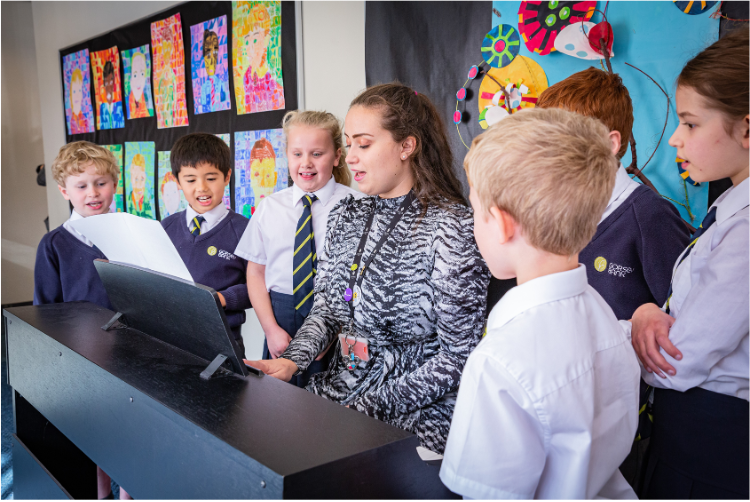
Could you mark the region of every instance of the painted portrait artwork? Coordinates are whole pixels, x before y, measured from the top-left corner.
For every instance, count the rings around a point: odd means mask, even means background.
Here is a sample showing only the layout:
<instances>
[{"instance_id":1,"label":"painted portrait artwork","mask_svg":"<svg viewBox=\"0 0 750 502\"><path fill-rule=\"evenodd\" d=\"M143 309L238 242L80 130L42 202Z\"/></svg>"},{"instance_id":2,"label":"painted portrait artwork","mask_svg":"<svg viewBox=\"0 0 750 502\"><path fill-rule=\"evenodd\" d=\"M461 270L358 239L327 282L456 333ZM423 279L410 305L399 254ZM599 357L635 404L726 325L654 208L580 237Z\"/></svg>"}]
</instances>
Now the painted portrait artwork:
<instances>
[{"instance_id":1,"label":"painted portrait artwork","mask_svg":"<svg viewBox=\"0 0 750 502\"><path fill-rule=\"evenodd\" d=\"M232 1L232 12L233 46L232 51L235 94L238 115L283 109L285 105L281 58L281 1Z\"/></svg>"},{"instance_id":2,"label":"painted portrait artwork","mask_svg":"<svg viewBox=\"0 0 750 502\"><path fill-rule=\"evenodd\" d=\"M110 213L119 212L123 212L124 208L124 204L123 189L124 185L123 174L123 145L117 144L113 145L101 145L105 148L112 152L117 162L119 172L119 176L115 194L109 209Z\"/></svg>"},{"instance_id":3,"label":"painted portrait artwork","mask_svg":"<svg viewBox=\"0 0 750 502\"><path fill-rule=\"evenodd\" d=\"M125 101L127 110L127 118L131 119L151 117L154 115L154 110L151 86L151 60L149 44L129 50L122 51L122 61L124 72Z\"/></svg>"},{"instance_id":4,"label":"painted portrait artwork","mask_svg":"<svg viewBox=\"0 0 750 502\"><path fill-rule=\"evenodd\" d=\"M125 142L124 184L127 212L144 218L156 219L154 186L155 142Z\"/></svg>"},{"instance_id":5,"label":"painted portrait artwork","mask_svg":"<svg viewBox=\"0 0 750 502\"><path fill-rule=\"evenodd\" d=\"M91 53L91 63L94 81L96 112L96 126L98 130L125 128L120 75L120 58L117 46L108 49Z\"/></svg>"},{"instance_id":6,"label":"painted portrait artwork","mask_svg":"<svg viewBox=\"0 0 750 502\"><path fill-rule=\"evenodd\" d=\"M199 114L231 109L231 102L229 91L229 75L227 33L227 16L223 16L195 25L191 27L191 65L193 96L195 114Z\"/></svg>"},{"instance_id":7,"label":"painted portrait artwork","mask_svg":"<svg viewBox=\"0 0 750 502\"><path fill-rule=\"evenodd\" d=\"M185 63L184 46L180 13L165 19L151 24L151 35L153 58L153 75L157 122L158 129L184 126L188 126L188 117L186 101L185 76Z\"/></svg>"},{"instance_id":8,"label":"painted portrait artwork","mask_svg":"<svg viewBox=\"0 0 750 502\"><path fill-rule=\"evenodd\" d=\"M171 215L184 210L188 207L188 203L181 188L172 172L170 160L171 151L159 151L158 156L157 189L159 193L159 216L161 220Z\"/></svg>"},{"instance_id":9,"label":"painted portrait artwork","mask_svg":"<svg viewBox=\"0 0 750 502\"><path fill-rule=\"evenodd\" d=\"M231 209L231 196L230 185L226 185L223 197L223 202L227 209ZM224 141L230 149L231 153L231 138L229 133L214 134Z\"/></svg>"},{"instance_id":10,"label":"painted portrait artwork","mask_svg":"<svg viewBox=\"0 0 750 502\"><path fill-rule=\"evenodd\" d=\"M289 186L288 166L285 149L285 143L282 129L235 132L235 211L239 214L250 218L261 199Z\"/></svg>"},{"instance_id":11,"label":"painted portrait artwork","mask_svg":"<svg viewBox=\"0 0 750 502\"><path fill-rule=\"evenodd\" d=\"M94 116L90 91L90 61L88 48L78 52L63 56L63 78L65 112L68 134L70 135L95 132Z\"/></svg>"}]
</instances>

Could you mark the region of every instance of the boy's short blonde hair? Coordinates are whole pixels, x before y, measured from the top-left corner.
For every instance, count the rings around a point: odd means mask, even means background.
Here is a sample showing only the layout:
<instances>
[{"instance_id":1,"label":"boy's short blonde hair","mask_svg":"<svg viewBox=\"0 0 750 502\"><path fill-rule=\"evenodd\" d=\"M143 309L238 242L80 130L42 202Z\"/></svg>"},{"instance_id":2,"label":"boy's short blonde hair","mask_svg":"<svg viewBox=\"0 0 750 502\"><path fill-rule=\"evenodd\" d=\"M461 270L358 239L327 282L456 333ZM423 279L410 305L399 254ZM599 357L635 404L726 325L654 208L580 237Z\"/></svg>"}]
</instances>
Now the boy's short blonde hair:
<instances>
[{"instance_id":1,"label":"boy's short blonde hair","mask_svg":"<svg viewBox=\"0 0 750 502\"><path fill-rule=\"evenodd\" d=\"M481 203L483 211L495 206L511 215L521 226L525 238L533 247L558 255L569 256L580 252L590 241L613 190L618 163L612 152L607 127L598 120L565 110L532 108L515 113L494 125L486 132L474 139L472 146L464 161L467 176Z\"/></svg>"},{"instance_id":2,"label":"boy's short blonde hair","mask_svg":"<svg viewBox=\"0 0 750 502\"><path fill-rule=\"evenodd\" d=\"M119 168L116 160L112 152L105 148L95 144L85 141L77 141L66 145L61 148L51 167L52 173L55 180L60 186L65 186L65 182L68 177L83 174L91 161L95 165L97 173L101 175L108 174L112 176L116 187L119 179Z\"/></svg>"}]
</instances>

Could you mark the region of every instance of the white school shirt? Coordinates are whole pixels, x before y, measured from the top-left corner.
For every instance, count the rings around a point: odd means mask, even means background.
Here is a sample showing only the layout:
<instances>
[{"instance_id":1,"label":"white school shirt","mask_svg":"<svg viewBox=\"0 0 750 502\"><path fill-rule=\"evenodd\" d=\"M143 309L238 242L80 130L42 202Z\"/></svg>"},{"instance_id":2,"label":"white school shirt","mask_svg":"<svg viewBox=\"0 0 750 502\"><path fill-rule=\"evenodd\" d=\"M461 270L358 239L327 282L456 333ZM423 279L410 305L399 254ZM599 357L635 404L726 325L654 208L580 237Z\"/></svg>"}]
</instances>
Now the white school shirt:
<instances>
[{"instance_id":1,"label":"white school shirt","mask_svg":"<svg viewBox=\"0 0 750 502\"><path fill-rule=\"evenodd\" d=\"M615 183L612 194L599 223L603 221L612 213L637 189L640 184L632 179L622 164L621 162L617 171Z\"/></svg>"},{"instance_id":2,"label":"white school shirt","mask_svg":"<svg viewBox=\"0 0 750 502\"><path fill-rule=\"evenodd\" d=\"M470 356L464 369L439 477L449 489L468 498L487 499L543 499L637 498L618 468L630 451L637 425L640 369L634 351L611 309L598 293L588 285L585 266L579 265L575 270L540 277L511 289L494 307L488 319L487 334Z\"/></svg>"},{"instance_id":3,"label":"white school shirt","mask_svg":"<svg viewBox=\"0 0 750 502\"><path fill-rule=\"evenodd\" d=\"M73 228L70 223L85 218L81 215L74 209L71 213L70 218L63 223L63 227L78 240L83 243L90 247L93 247L93 242Z\"/></svg>"},{"instance_id":4,"label":"white school shirt","mask_svg":"<svg viewBox=\"0 0 750 502\"><path fill-rule=\"evenodd\" d=\"M201 214L196 212L191 206L188 206L185 212L188 230L192 231L194 227L193 217L202 216L206 219L201 225L201 234L204 234L213 228L215 228L227 215L229 211L226 207L223 202L209 211Z\"/></svg>"},{"instance_id":5,"label":"white school shirt","mask_svg":"<svg viewBox=\"0 0 750 502\"><path fill-rule=\"evenodd\" d=\"M293 268L294 244L298 221L302 214L304 206L301 200L302 196L315 194L318 198L311 207L313 229L318 262L325 259L323 255L328 216L332 208L342 199L352 193L357 199L365 195L337 182L332 177L325 186L312 194L308 194L296 185L267 196L257 208L239 242L234 254L254 263L265 266L265 279L267 290L289 295L293 294Z\"/></svg>"},{"instance_id":6,"label":"white school shirt","mask_svg":"<svg viewBox=\"0 0 750 502\"><path fill-rule=\"evenodd\" d=\"M681 255L676 262L673 272L673 294L669 301L670 315L677 319L670 329L669 340L681 351L683 358L679 362L662 350L662 355L676 370L675 376L666 375L664 379L643 369L642 376L647 383L656 387L684 391L697 387L723 394L749 400L749 372L750 292L748 284L750 275L749 245L750 219L748 208L750 182L746 179L720 196L711 207L717 207L716 222L698 239L689 255L680 263ZM631 322L622 321L630 336Z\"/></svg>"}]
</instances>

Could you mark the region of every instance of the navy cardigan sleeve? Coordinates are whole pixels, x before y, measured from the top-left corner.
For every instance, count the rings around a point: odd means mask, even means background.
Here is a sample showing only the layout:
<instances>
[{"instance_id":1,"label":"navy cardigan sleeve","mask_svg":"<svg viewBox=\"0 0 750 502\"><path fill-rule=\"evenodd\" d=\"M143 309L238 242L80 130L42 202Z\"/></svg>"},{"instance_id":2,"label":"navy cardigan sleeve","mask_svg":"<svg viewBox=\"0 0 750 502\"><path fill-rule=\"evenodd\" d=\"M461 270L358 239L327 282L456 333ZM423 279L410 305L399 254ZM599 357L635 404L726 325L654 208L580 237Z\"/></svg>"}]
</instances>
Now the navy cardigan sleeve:
<instances>
[{"instance_id":1,"label":"navy cardigan sleeve","mask_svg":"<svg viewBox=\"0 0 750 502\"><path fill-rule=\"evenodd\" d=\"M48 233L42 239L38 247L34 272L34 295L33 304L38 305L64 302L64 298L59 269L59 260L51 241L55 233Z\"/></svg>"}]
</instances>

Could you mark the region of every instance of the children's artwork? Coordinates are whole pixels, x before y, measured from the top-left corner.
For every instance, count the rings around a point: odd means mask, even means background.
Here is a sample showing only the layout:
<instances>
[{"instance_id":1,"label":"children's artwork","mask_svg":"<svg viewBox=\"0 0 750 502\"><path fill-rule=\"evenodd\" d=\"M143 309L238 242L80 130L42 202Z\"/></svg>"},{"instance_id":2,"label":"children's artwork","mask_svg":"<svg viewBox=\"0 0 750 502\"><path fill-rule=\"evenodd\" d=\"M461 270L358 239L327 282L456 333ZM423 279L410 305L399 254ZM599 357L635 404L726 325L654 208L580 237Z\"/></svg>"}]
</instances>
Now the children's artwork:
<instances>
[{"instance_id":1,"label":"children's artwork","mask_svg":"<svg viewBox=\"0 0 750 502\"><path fill-rule=\"evenodd\" d=\"M589 60L604 59L604 55L596 51L592 48L589 40L589 36L597 24L589 21L583 21L585 22L572 24L567 26L562 29L555 39L554 46L556 50L573 57ZM609 58L614 57L614 52L611 50L612 38L610 38L610 50L608 50Z\"/></svg>"},{"instance_id":2,"label":"children's artwork","mask_svg":"<svg viewBox=\"0 0 750 502\"><path fill-rule=\"evenodd\" d=\"M157 188L159 192L159 215L161 220L171 215L184 210L188 207L188 203L181 188L179 186L177 180L173 175L170 160L171 151L158 151L158 159Z\"/></svg>"},{"instance_id":3,"label":"children's artwork","mask_svg":"<svg viewBox=\"0 0 750 502\"><path fill-rule=\"evenodd\" d=\"M123 145L104 145L102 146L112 152L117 162L119 173L118 181L115 194L109 209L109 212L123 212L124 208L123 189L124 184L123 175Z\"/></svg>"},{"instance_id":4,"label":"children's artwork","mask_svg":"<svg viewBox=\"0 0 750 502\"><path fill-rule=\"evenodd\" d=\"M492 29L485 37L482 44L481 50L484 61L492 67L497 68L507 66L515 57L519 53L520 41L518 33L512 26L505 24L500 24Z\"/></svg>"},{"instance_id":5,"label":"children's artwork","mask_svg":"<svg viewBox=\"0 0 750 502\"><path fill-rule=\"evenodd\" d=\"M96 110L96 127L100 130L124 128L124 118L122 102L120 75L120 60L118 48L116 46L109 49L91 53L91 62L94 78Z\"/></svg>"},{"instance_id":6,"label":"children's artwork","mask_svg":"<svg viewBox=\"0 0 750 502\"><path fill-rule=\"evenodd\" d=\"M714 1L673 1L674 5L683 12L690 15L698 15L708 11L718 2Z\"/></svg>"},{"instance_id":7,"label":"children's artwork","mask_svg":"<svg viewBox=\"0 0 750 502\"><path fill-rule=\"evenodd\" d=\"M63 56L63 70L64 98L67 128L70 135L95 132L94 117L90 93L90 63L88 48L78 52Z\"/></svg>"},{"instance_id":8,"label":"children's artwork","mask_svg":"<svg viewBox=\"0 0 750 502\"><path fill-rule=\"evenodd\" d=\"M235 208L236 212L250 218L261 199L269 196L273 193L288 187L288 166L285 151L285 143L282 129L273 129L254 131L235 131Z\"/></svg>"},{"instance_id":9,"label":"children's artwork","mask_svg":"<svg viewBox=\"0 0 750 502\"><path fill-rule=\"evenodd\" d=\"M675 113L674 91L675 80L688 60L718 39L719 19L711 19L710 15L688 15L668 2L609 2L605 16L614 30L613 52L617 55L611 59L612 70L621 77L633 101L634 123L633 128L639 169L653 156L643 172L663 196L674 202L682 217L693 226L697 226L706 214L708 197L708 183L693 186L675 167L676 150L666 143L679 122ZM545 56L523 43L518 55L507 68L489 70L493 76L499 71L506 71L524 59L534 61L543 68L550 86L575 73L591 67L604 68L603 61L581 59L553 52ZM522 1L494 1L492 5L492 26L505 23L521 11ZM667 127L662 138L667 109L665 96L653 82L639 71L626 65L625 61L646 72L671 96ZM585 21L600 23L604 20L602 13L596 12ZM629 148L622 160L624 167L631 164L632 156ZM562 17L563 2L558 2L555 16ZM605 3L601 1L599 9L604 11ZM523 33L522 23L519 19L519 31ZM550 6L555 2L544 2L544 6ZM467 60L467 67L476 62ZM479 96L480 103L484 97L480 91ZM696 9L701 4L695 1ZM567 20L574 16L572 11ZM531 88L525 79L524 84Z\"/></svg>"},{"instance_id":10,"label":"children's artwork","mask_svg":"<svg viewBox=\"0 0 750 502\"><path fill-rule=\"evenodd\" d=\"M285 109L284 89L281 60L281 1L270 1L232 1L232 13L233 45L232 52L236 103L238 115L281 109Z\"/></svg>"},{"instance_id":11,"label":"children's artwork","mask_svg":"<svg viewBox=\"0 0 750 502\"><path fill-rule=\"evenodd\" d=\"M154 115L153 101L151 87L151 60L148 43L146 45L121 52L124 71L125 100L127 107L128 119L151 117Z\"/></svg>"},{"instance_id":12,"label":"children's artwork","mask_svg":"<svg viewBox=\"0 0 750 502\"><path fill-rule=\"evenodd\" d=\"M184 68L185 62L183 38L180 14L178 13L166 19L151 23L151 34L154 69L154 79L157 125L159 129L189 125L187 112Z\"/></svg>"},{"instance_id":13,"label":"children's artwork","mask_svg":"<svg viewBox=\"0 0 750 502\"><path fill-rule=\"evenodd\" d=\"M556 36L565 26L583 21L588 21L592 16L596 7L596 1L522 1L518 10L518 29L529 51L537 53L541 56L546 55L555 50L554 44Z\"/></svg>"},{"instance_id":14,"label":"children's artwork","mask_svg":"<svg viewBox=\"0 0 750 502\"><path fill-rule=\"evenodd\" d=\"M231 209L231 194L230 185L228 184L225 188L223 198L223 202L227 209ZM231 150L231 139L229 133L221 133L215 135L223 140Z\"/></svg>"},{"instance_id":15,"label":"children's artwork","mask_svg":"<svg viewBox=\"0 0 750 502\"><path fill-rule=\"evenodd\" d=\"M191 27L191 63L193 94L195 115L215 111L227 110L231 108L231 101L229 93L228 62L227 31L227 16L222 16Z\"/></svg>"},{"instance_id":16,"label":"children's artwork","mask_svg":"<svg viewBox=\"0 0 750 502\"><path fill-rule=\"evenodd\" d=\"M126 142L125 147L125 168L124 181L127 212L142 217L156 219L154 204L155 197L154 186L155 142Z\"/></svg>"}]
</instances>

